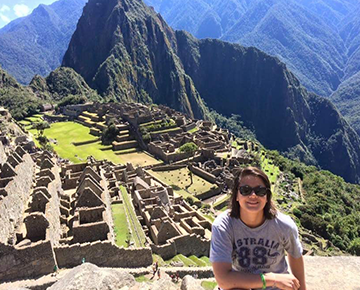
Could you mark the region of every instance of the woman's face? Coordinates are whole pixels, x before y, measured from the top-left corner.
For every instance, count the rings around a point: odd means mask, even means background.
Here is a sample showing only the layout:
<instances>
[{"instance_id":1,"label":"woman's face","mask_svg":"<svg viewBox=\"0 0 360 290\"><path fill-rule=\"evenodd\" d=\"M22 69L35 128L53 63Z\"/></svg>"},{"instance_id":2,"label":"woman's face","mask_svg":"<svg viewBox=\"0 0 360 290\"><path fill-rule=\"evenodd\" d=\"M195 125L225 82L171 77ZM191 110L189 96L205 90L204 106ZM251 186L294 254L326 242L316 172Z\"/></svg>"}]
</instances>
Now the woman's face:
<instances>
[{"instance_id":1,"label":"woman's face","mask_svg":"<svg viewBox=\"0 0 360 290\"><path fill-rule=\"evenodd\" d=\"M238 190L237 197L237 201L239 202L240 208L240 212L243 214L250 213L248 214L262 213L267 201L267 195L266 195L262 197L256 195L254 191L252 191L250 195L246 196L243 196ZM243 177L242 177L240 181L239 187L246 185L250 187L254 188L259 186L266 187L265 184L261 178L254 175L247 175Z\"/></svg>"}]
</instances>

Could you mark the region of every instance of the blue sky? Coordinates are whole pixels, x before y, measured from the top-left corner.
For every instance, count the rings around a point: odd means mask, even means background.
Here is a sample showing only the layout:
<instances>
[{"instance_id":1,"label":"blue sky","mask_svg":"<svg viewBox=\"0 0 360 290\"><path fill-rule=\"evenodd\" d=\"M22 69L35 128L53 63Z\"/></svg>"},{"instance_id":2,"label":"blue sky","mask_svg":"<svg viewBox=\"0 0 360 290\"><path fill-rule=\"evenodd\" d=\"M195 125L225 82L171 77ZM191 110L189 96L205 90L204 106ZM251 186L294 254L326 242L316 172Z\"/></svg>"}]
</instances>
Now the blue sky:
<instances>
[{"instance_id":1,"label":"blue sky","mask_svg":"<svg viewBox=\"0 0 360 290\"><path fill-rule=\"evenodd\" d=\"M48 5L56 1L57 0L0 0L0 28L1 28L16 18L25 16L31 13L35 7L36 8L39 4L44 4Z\"/></svg>"}]
</instances>

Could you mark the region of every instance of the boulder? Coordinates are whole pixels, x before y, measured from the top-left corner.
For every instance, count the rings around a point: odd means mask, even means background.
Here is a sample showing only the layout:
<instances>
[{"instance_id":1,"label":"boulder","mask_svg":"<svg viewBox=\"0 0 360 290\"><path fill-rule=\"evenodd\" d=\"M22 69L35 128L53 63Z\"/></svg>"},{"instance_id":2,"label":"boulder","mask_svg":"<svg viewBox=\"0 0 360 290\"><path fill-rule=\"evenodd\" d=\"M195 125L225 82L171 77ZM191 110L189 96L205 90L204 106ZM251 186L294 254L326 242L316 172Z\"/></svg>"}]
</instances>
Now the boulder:
<instances>
[{"instance_id":1,"label":"boulder","mask_svg":"<svg viewBox=\"0 0 360 290\"><path fill-rule=\"evenodd\" d=\"M47 289L52 290L65 290L63 289L72 290L84 289L91 290L120 289L125 287L130 287L135 285L135 280L133 276L124 271L119 270L115 269L109 269L101 268L89 263L85 263L81 265L74 268L62 278L52 286Z\"/></svg>"},{"instance_id":2,"label":"boulder","mask_svg":"<svg viewBox=\"0 0 360 290\"><path fill-rule=\"evenodd\" d=\"M201 285L201 284L200 280L198 280L193 277L189 275L187 275L183 278L181 286L181 290L204 290L204 289Z\"/></svg>"}]
</instances>

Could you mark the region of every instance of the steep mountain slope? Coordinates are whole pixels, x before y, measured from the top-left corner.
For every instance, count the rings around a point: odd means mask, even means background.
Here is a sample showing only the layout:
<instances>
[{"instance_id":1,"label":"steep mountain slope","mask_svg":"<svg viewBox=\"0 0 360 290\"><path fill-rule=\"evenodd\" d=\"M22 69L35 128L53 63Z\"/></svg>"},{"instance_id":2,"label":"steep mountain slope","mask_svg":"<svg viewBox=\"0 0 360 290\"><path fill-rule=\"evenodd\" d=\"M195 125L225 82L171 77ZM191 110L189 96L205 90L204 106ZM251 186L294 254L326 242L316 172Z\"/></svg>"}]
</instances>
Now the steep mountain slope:
<instances>
[{"instance_id":1,"label":"steep mountain slope","mask_svg":"<svg viewBox=\"0 0 360 290\"><path fill-rule=\"evenodd\" d=\"M287 1L271 0L258 1L257 5L247 11L246 15L221 38L232 42L238 42L243 45L248 46L254 46L272 55L276 55L289 66L290 70L301 79L301 83L310 90L324 96L335 90L339 84L342 76L342 68L346 62L345 53L345 48L340 37L333 33L329 26L315 15L311 13L298 4Z\"/></svg>"},{"instance_id":2,"label":"steep mountain slope","mask_svg":"<svg viewBox=\"0 0 360 290\"><path fill-rule=\"evenodd\" d=\"M12 77L4 70L0 67L0 105L10 110L10 112L15 119L20 119L28 115L36 112L40 103L33 92L28 88L22 86Z\"/></svg>"},{"instance_id":3,"label":"steep mountain slope","mask_svg":"<svg viewBox=\"0 0 360 290\"><path fill-rule=\"evenodd\" d=\"M171 28L151 9L139 0L129 1L101 0L99 1L91 1L84 7L84 13L79 22L63 61L63 66L69 66L82 75L89 85L103 95L109 95L120 101L128 101L132 100L148 102L152 100L156 102L165 104L182 111L194 117L205 117L205 107L190 78L185 74L173 49L176 44L175 35Z\"/></svg>"},{"instance_id":4,"label":"steep mountain slope","mask_svg":"<svg viewBox=\"0 0 360 290\"><path fill-rule=\"evenodd\" d=\"M279 150L330 170L350 181L360 181L360 141L358 136L348 125L330 102L307 92L280 61L254 48L245 48L241 46L215 40L198 40L184 32L175 32L151 9L146 6L139 0L90 0L84 10L64 58L63 65L71 67L83 76L86 82L104 96L111 96L120 101L152 101L165 104L196 117L206 115L206 109L201 99L202 97L208 106L224 115L238 114L246 124L253 127L259 141L269 148Z\"/></svg>"},{"instance_id":5,"label":"steep mountain slope","mask_svg":"<svg viewBox=\"0 0 360 290\"><path fill-rule=\"evenodd\" d=\"M86 97L90 99L96 100L98 96L88 85L82 77L73 70L69 68L60 67L49 74L46 78L36 75L29 84L29 88L37 95L37 97L43 100L51 100L57 102L70 95L82 96Z\"/></svg>"},{"instance_id":6,"label":"steep mountain slope","mask_svg":"<svg viewBox=\"0 0 360 290\"><path fill-rule=\"evenodd\" d=\"M34 77L29 86L24 86L20 84L4 70L0 67L0 105L10 110L10 112L15 119L23 119L23 118L38 112L39 112L41 103L54 103L64 99L75 95L79 98L95 101L99 99L99 97L96 92L91 89L80 75L70 68L63 68L61 67L50 73L48 77L44 78L38 75Z\"/></svg>"},{"instance_id":7,"label":"steep mountain slope","mask_svg":"<svg viewBox=\"0 0 360 290\"><path fill-rule=\"evenodd\" d=\"M359 168L358 162L359 158L360 141L357 135L344 120L329 101L309 93L301 87L299 81L287 70L285 65L278 60L269 56L254 48L244 48L240 46L213 40L205 40L199 41L184 32L177 32L178 46L178 53L184 65L185 70L192 78L196 87L208 106L225 115L239 114L245 123L254 126L257 138L265 147L296 154L309 162L314 157L319 164L337 174L348 177L357 175Z\"/></svg>"},{"instance_id":8,"label":"steep mountain slope","mask_svg":"<svg viewBox=\"0 0 360 290\"><path fill-rule=\"evenodd\" d=\"M358 71L360 63L360 56L351 57L350 53L354 52L354 46L350 41L346 42L342 34L346 34L349 29L346 25L355 21L360 21L360 13L356 10L360 5L360 0L337 0L333 1L319 0L256 0L252 1L242 0L198 0L203 4L196 9L187 9L190 5L188 1L174 0L170 1L164 0L157 0L155 7L173 28L186 30L199 38L211 37L233 42L248 46L254 46L284 61L307 89L323 96L328 96L336 90L341 82ZM154 0L145 0L146 4L153 5ZM358 36L359 34L354 29L354 35Z\"/></svg>"},{"instance_id":9,"label":"steep mountain slope","mask_svg":"<svg viewBox=\"0 0 360 290\"><path fill-rule=\"evenodd\" d=\"M330 99L339 110L341 113L357 132L360 136L360 118L359 114L360 110L360 71L348 79L341 84L336 92L330 96Z\"/></svg>"},{"instance_id":10,"label":"steep mountain slope","mask_svg":"<svg viewBox=\"0 0 360 290\"><path fill-rule=\"evenodd\" d=\"M345 71L344 80L348 79L359 71L360 71L360 11L360 3L356 9L343 20L340 24L340 34L344 41L346 45L347 49L348 60L346 64Z\"/></svg>"},{"instance_id":11,"label":"steep mountain slope","mask_svg":"<svg viewBox=\"0 0 360 290\"><path fill-rule=\"evenodd\" d=\"M220 0L187 0L183 1L173 0L143 0L147 5L152 6L164 17L169 25L175 29L183 29L189 32L198 38L219 38L235 24L245 13L253 1L245 0L230 0L226 1Z\"/></svg>"},{"instance_id":12,"label":"steep mountain slope","mask_svg":"<svg viewBox=\"0 0 360 290\"><path fill-rule=\"evenodd\" d=\"M82 8L87 0L61 0L49 5L40 5L28 16L15 20L0 30L0 63L5 70L16 78L21 84L28 84L35 74L45 76L60 65L64 54L69 43L72 34L75 29L78 20L82 12Z\"/></svg>"}]
</instances>

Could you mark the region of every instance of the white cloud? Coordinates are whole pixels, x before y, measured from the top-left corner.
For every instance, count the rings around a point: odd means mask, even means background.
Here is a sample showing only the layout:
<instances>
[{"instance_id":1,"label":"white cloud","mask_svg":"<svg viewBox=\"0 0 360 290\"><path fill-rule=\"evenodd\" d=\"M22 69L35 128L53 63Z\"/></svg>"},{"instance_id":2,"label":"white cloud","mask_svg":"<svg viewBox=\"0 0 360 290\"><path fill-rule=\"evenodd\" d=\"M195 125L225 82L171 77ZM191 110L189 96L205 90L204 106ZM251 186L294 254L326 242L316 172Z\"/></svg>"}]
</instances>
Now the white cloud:
<instances>
[{"instance_id":1,"label":"white cloud","mask_svg":"<svg viewBox=\"0 0 360 290\"><path fill-rule=\"evenodd\" d=\"M10 22L10 19L6 16L0 13L0 19L7 24L8 23Z\"/></svg>"},{"instance_id":2,"label":"white cloud","mask_svg":"<svg viewBox=\"0 0 360 290\"><path fill-rule=\"evenodd\" d=\"M10 7L6 5L4 5L0 8L0 12L10 11Z\"/></svg>"},{"instance_id":3,"label":"white cloud","mask_svg":"<svg viewBox=\"0 0 360 290\"><path fill-rule=\"evenodd\" d=\"M30 9L27 5L23 4L16 4L13 9L16 15L16 16L21 17L28 15L30 13Z\"/></svg>"}]
</instances>

